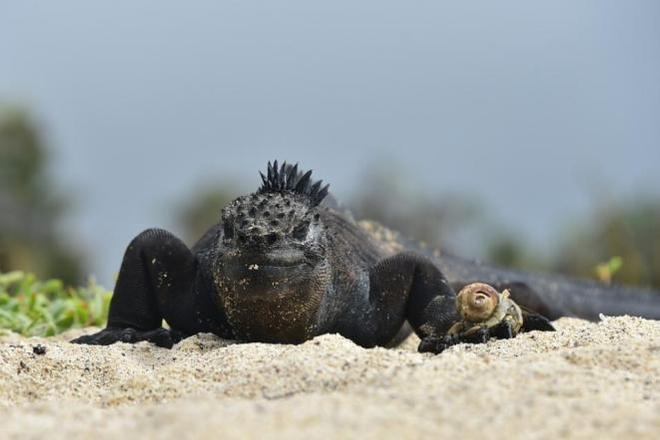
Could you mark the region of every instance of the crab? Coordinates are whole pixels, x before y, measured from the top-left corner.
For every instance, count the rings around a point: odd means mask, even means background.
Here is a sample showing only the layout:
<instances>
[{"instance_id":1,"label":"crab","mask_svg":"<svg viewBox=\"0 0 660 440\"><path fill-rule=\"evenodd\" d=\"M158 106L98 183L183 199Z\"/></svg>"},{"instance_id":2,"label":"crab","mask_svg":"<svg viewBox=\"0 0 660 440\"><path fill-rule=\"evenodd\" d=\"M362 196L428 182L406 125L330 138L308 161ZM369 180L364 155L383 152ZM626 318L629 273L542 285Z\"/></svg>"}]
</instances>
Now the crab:
<instances>
[{"instance_id":1,"label":"crab","mask_svg":"<svg viewBox=\"0 0 660 440\"><path fill-rule=\"evenodd\" d=\"M516 302L511 299L511 293L508 288L499 293L494 287L484 283L473 283L465 286L460 290L456 298L456 308L461 320L456 321L442 337L430 339L420 346L420 351L428 351L439 352L453 345L461 343L485 343L492 337L499 339L510 339L522 332L534 330L549 331L555 330L549 320L543 316L520 307Z\"/></svg>"}]
</instances>

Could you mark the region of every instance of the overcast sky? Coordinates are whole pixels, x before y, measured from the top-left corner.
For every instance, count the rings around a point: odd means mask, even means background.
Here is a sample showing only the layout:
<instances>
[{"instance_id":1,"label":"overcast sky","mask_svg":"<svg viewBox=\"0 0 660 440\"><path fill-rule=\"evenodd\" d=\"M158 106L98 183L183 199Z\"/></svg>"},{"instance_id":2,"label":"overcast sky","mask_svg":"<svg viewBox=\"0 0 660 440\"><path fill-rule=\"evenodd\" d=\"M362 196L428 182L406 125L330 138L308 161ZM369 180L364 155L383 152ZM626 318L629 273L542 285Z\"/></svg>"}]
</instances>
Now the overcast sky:
<instances>
[{"instance_id":1,"label":"overcast sky","mask_svg":"<svg viewBox=\"0 0 660 440\"><path fill-rule=\"evenodd\" d=\"M439 2L365 1L187 2L133 1L93 2L0 2L0 100L18 102L36 112L56 157L54 172L62 188L75 188L78 205L71 219L77 244L92 249L91 268L103 284L110 285L126 245L134 235L149 226L173 227L168 205L205 180L235 179L257 185L257 171L272 157L296 161L330 183L336 194L347 196L359 180L359 174L378 156L397 162L422 185L442 191L469 193L487 202L490 213L530 240L546 243L566 221L587 210L597 191L623 196L660 187L660 6L658 1Z\"/></svg>"}]
</instances>

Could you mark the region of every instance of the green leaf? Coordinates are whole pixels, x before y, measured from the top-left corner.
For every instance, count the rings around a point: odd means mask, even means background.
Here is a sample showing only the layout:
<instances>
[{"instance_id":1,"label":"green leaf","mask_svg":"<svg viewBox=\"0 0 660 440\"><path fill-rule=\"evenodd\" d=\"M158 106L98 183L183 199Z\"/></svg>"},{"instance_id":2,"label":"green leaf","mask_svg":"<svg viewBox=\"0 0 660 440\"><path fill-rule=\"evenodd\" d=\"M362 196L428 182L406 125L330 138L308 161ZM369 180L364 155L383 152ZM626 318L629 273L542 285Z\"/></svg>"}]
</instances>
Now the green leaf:
<instances>
[{"instance_id":1,"label":"green leaf","mask_svg":"<svg viewBox=\"0 0 660 440\"><path fill-rule=\"evenodd\" d=\"M92 325L103 326L107 319L110 299L112 294L98 285L91 279L86 286L77 288L67 287L59 280L55 279L40 281L32 274L15 271L6 273L0 273L0 329L10 330L19 334L35 336L48 336L57 334L72 328Z\"/></svg>"}]
</instances>

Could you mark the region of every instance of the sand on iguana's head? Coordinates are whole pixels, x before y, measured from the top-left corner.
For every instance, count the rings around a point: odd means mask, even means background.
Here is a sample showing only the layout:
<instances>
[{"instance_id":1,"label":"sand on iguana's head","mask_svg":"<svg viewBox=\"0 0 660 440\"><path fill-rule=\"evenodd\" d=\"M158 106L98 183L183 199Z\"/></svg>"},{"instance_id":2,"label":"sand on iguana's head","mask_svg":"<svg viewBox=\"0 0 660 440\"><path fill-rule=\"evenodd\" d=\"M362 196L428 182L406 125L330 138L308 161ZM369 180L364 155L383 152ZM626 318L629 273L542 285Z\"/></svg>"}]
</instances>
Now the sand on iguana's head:
<instances>
[{"instance_id":1,"label":"sand on iguana's head","mask_svg":"<svg viewBox=\"0 0 660 440\"><path fill-rule=\"evenodd\" d=\"M415 337L398 349L364 349L337 335L324 335L300 345L238 344L209 335L194 335L168 350L141 343L135 345L117 344L107 347L73 345L66 342L80 331L53 338L24 338L14 335L0 337L0 438L122 438L328 438L567 438L657 438L660 431L660 322L620 316L595 323L572 319L557 320L557 333L528 333L507 341L492 341L484 345L458 345L439 355L417 353ZM40 343L46 347L46 354L34 354L33 347Z\"/></svg>"}]
</instances>

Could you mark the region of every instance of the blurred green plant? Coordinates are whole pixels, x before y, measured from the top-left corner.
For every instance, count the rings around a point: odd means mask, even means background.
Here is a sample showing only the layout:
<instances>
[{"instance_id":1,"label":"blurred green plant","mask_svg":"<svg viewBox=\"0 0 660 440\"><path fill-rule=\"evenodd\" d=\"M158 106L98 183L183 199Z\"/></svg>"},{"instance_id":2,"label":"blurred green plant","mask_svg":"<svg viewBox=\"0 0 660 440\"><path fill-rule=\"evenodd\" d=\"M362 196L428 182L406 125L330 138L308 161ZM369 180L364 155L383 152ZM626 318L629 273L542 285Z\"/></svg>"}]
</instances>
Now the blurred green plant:
<instances>
[{"instance_id":1,"label":"blurred green plant","mask_svg":"<svg viewBox=\"0 0 660 440\"><path fill-rule=\"evenodd\" d=\"M59 192L49 172L51 158L38 126L30 114L21 108L5 105L0 101L0 271L6 272L19 269L36 273L40 277L56 277L72 284L82 281L83 261L79 251L66 236L61 227L61 221L70 211L70 195Z\"/></svg>"},{"instance_id":2,"label":"blurred green plant","mask_svg":"<svg viewBox=\"0 0 660 440\"><path fill-rule=\"evenodd\" d=\"M484 254L479 256L490 262L503 267L508 267L531 271L549 271L548 257L539 249L529 245L523 238L503 227L488 227L488 232L481 234L485 237Z\"/></svg>"},{"instance_id":3,"label":"blurred green plant","mask_svg":"<svg viewBox=\"0 0 660 440\"><path fill-rule=\"evenodd\" d=\"M106 321L112 293L99 286L91 279L86 286L76 288L66 287L61 280L54 279L39 281L34 274L16 271L0 274L0 331L7 330L26 336L52 336L72 328L91 326L103 326Z\"/></svg>"},{"instance_id":4,"label":"blurred green plant","mask_svg":"<svg viewBox=\"0 0 660 440\"><path fill-rule=\"evenodd\" d=\"M554 261L553 270L568 274L589 277L596 275L602 280L607 281L616 274L616 282L642 285L660 288L660 200L652 196L637 196L623 202L602 204L588 219L575 227L572 232L565 233Z\"/></svg>"},{"instance_id":5,"label":"blurred green plant","mask_svg":"<svg viewBox=\"0 0 660 440\"><path fill-rule=\"evenodd\" d=\"M616 256L611 258L607 261L599 264L595 267L595 271L597 276L600 281L607 283L611 283L614 276L621 268L623 264L623 258Z\"/></svg>"}]
</instances>

